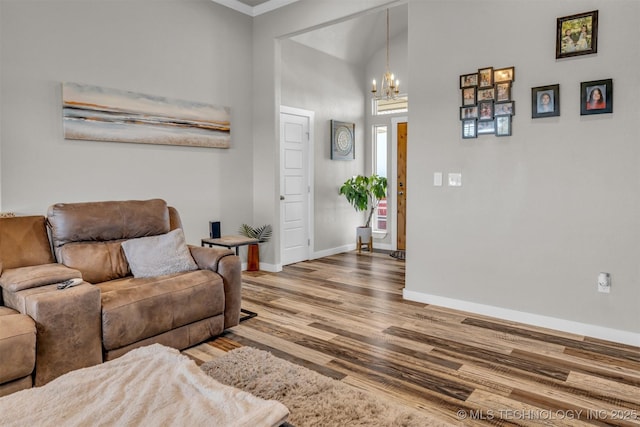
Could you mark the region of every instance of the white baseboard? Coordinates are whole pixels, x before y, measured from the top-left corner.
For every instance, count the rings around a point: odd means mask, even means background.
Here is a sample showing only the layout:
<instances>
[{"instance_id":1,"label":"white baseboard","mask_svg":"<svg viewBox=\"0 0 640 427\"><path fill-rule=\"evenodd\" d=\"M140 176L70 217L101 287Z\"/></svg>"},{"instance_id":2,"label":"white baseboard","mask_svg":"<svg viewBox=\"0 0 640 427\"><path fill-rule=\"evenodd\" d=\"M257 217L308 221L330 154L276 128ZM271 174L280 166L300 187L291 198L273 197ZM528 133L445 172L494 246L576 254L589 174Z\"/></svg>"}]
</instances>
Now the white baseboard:
<instances>
[{"instance_id":1,"label":"white baseboard","mask_svg":"<svg viewBox=\"0 0 640 427\"><path fill-rule=\"evenodd\" d=\"M343 246L315 252L311 254L311 259L316 259L341 253L356 250L356 244L349 244Z\"/></svg>"},{"instance_id":2,"label":"white baseboard","mask_svg":"<svg viewBox=\"0 0 640 427\"><path fill-rule=\"evenodd\" d=\"M614 329L562 319L513 310L444 297L417 292L403 289L403 297L408 300L435 305L482 315L494 317L499 319L513 321L575 334L636 346L640 346L640 333Z\"/></svg>"},{"instance_id":3,"label":"white baseboard","mask_svg":"<svg viewBox=\"0 0 640 427\"><path fill-rule=\"evenodd\" d=\"M270 272L277 272L282 271L282 265L280 264L272 264L260 262L259 267L260 270ZM242 261L241 266L241 271L246 271L247 269L247 263Z\"/></svg>"}]
</instances>

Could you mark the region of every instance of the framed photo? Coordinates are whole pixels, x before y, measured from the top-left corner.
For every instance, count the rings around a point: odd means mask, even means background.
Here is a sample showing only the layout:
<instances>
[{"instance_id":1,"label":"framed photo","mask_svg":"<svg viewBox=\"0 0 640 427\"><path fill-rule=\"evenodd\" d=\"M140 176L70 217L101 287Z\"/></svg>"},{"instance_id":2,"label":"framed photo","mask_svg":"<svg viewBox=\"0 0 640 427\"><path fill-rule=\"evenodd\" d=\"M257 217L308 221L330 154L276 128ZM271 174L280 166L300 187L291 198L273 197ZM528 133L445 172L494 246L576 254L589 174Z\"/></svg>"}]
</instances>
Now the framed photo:
<instances>
[{"instance_id":1,"label":"framed photo","mask_svg":"<svg viewBox=\"0 0 640 427\"><path fill-rule=\"evenodd\" d=\"M612 79L605 79L607 80L602 80L586 82L581 82L581 115L585 115L609 113L613 113L613 86Z\"/></svg>"},{"instance_id":2,"label":"framed photo","mask_svg":"<svg viewBox=\"0 0 640 427\"><path fill-rule=\"evenodd\" d=\"M510 102L505 102L495 103L494 106L494 116L499 116L508 115L510 116L515 115L515 101L508 101Z\"/></svg>"},{"instance_id":3,"label":"framed photo","mask_svg":"<svg viewBox=\"0 0 640 427\"><path fill-rule=\"evenodd\" d=\"M598 10L594 11L557 18L556 51L556 59L597 53L598 19Z\"/></svg>"},{"instance_id":4,"label":"framed photo","mask_svg":"<svg viewBox=\"0 0 640 427\"><path fill-rule=\"evenodd\" d=\"M489 88L481 89L478 89L477 94L477 99L478 101L487 100L494 100L495 98L495 91L493 87Z\"/></svg>"},{"instance_id":5,"label":"framed photo","mask_svg":"<svg viewBox=\"0 0 640 427\"><path fill-rule=\"evenodd\" d=\"M493 67L487 67L478 70L478 87L482 88L493 87Z\"/></svg>"},{"instance_id":6,"label":"framed photo","mask_svg":"<svg viewBox=\"0 0 640 427\"><path fill-rule=\"evenodd\" d=\"M511 84L510 80L505 82L500 82L495 84L495 102L503 102L511 100Z\"/></svg>"},{"instance_id":7,"label":"framed photo","mask_svg":"<svg viewBox=\"0 0 640 427\"><path fill-rule=\"evenodd\" d=\"M478 75L477 73L473 73L471 74L461 75L460 78L460 88L470 87L477 86L478 84Z\"/></svg>"},{"instance_id":8,"label":"framed photo","mask_svg":"<svg viewBox=\"0 0 640 427\"><path fill-rule=\"evenodd\" d=\"M474 105L475 106L460 107L460 118L461 120L472 119L477 119L478 115L478 107Z\"/></svg>"},{"instance_id":9,"label":"framed photo","mask_svg":"<svg viewBox=\"0 0 640 427\"><path fill-rule=\"evenodd\" d=\"M494 116L494 105L493 101L480 101L478 104L478 118L480 121L487 120L493 120Z\"/></svg>"},{"instance_id":10,"label":"framed photo","mask_svg":"<svg viewBox=\"0 0 640 427\"><path fill-rule=\"evenodd\" d=\"M476 104L476 100L477 92L476 87L468 87L462 89L462 105L465 106L475 105Z\"/></svg>"},{"instance_id":11,"label":"framed photo","mask_svg":"<svg viewBox=\"0 0 640 427\"><path fill-rule=\"evenodd\" d=\"M495 123L494 119L489 121L479 121L477 124L477 134L495 134Z\"/></svg>"},{"instance_id":12,"label":"framed photo","mask_svg":"<svg viewBox=\"0 0 640 427\"><path fill-rule=\"evenodd\" d=\"M464 139L473 138L477 138L477 123L475 119L471 119L469 120L463 120L462 123L462 138Z\"/></svg>"},{"instance_id":13,"label":"framed photo","mask_svg":"<svg viewBox=\"0 0 640 427\"><path fill-rule=\"evenodd\" d=\"M556 116L560 115L559 83L554 85L551 85L531 88L531 95L532 118L540 118Z\"/></svg>"},{"instance_id":14,"label":"framed photo","mask_svg":"<svg viewBox=\"0 0 640 427\"><path fill-rule=\"evenodd\" d=\"M511 82L515 81L515 67L511 67L503 68L494 70L494 83L505 82Z\"/></svg>"},{"instance_id":15,"label":"framed photo","mask_svg":"<svg viewBox=\"0 0 640 427\"><path fill-rule=\"evenodd\" d=\"M341 122L342 121L331 120L331 159L336 160L351 160L355 159L355 123Z\"/></svg>"},{"instance_id":16,"label":"framed photo","mask_svg":"<svg viewBox=\"0 0 640 427\"><path fill-rule=\"evenodd\" d=\"M496 117L495 122L495 132L496 136L511 136L511 115L505 115Z\"/></svg>"}]
</instances>

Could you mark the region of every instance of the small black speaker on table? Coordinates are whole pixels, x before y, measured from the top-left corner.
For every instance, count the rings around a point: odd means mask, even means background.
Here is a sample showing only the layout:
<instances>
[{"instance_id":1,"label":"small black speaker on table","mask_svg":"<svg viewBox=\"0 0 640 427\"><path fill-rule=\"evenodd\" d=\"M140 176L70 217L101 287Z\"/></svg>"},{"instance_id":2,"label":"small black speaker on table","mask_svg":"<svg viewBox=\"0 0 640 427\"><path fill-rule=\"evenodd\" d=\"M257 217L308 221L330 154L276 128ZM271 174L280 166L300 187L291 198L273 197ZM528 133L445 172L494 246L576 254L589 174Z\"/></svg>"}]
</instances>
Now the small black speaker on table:
<instances>
[{"instance_id":1,"label":"small black speaker on table","mask_svg":"<svg viewBox=\"0 0 640 427\"><path fill-rule=\"evenodd\" d=\"M209 222L210 226L210 238L220 238L221 236L221 229L220 222L218 221L211 221Z\"/></svg>"}]
</instances>

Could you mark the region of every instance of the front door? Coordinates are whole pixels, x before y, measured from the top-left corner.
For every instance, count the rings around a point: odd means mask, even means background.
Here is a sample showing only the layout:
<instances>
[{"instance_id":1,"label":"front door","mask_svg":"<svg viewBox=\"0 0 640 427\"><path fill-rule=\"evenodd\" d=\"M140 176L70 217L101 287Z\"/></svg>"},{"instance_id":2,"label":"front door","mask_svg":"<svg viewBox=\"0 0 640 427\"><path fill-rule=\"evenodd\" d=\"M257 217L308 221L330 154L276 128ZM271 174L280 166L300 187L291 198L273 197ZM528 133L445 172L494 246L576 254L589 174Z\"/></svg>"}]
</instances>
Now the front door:
<instances>
[{"instance_id":1,"label":"front door","mask_svg":"<svg viewBox=\"0 0 640 427\"><path fill-rule=\"evenodd\" d=\"M397 124L397 211L397 250L406 250L406 198L407 190L406 177L407 143L407 122L402 122Z\"/></svg>"},{"instance_id":2,"label":"front door","mask_svg":"<svg viewBox=\"0 0 640 427\"><path fill-rule=\"evenodd\" d=\"M282 250L281 255L282 265L308 260L310 247L309 217L311 188L309 180L309 150L310 136L309 132L311 116L303 111L282 107L280 117L280 135L281 157L280 183L281 217L281 234Z\"/></svg>"}]
</instances>

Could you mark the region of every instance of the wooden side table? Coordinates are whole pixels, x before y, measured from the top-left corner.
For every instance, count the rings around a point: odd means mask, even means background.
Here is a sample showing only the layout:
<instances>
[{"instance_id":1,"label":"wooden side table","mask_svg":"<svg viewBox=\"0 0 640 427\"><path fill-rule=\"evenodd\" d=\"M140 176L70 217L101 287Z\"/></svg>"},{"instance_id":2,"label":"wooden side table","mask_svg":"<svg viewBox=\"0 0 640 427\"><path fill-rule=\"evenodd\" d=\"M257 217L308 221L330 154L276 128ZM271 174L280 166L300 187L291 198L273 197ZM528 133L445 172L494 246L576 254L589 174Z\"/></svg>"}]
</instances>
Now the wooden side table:
<instances>
[{"instance_id":1,"label":"wooden side table","mask_svg":"<svg viewBox=\"0 0 640 427\"><path fill-rule=\"evenodd\" d=\"M225 247L230 249L235 248L236 255L239 255L239 247L261 242L257 239L236 235L230 235L228 236L223 236L219 238L205 238L201 239L201 245L203 248L206 244L210 247L215 246L220 246Z\"/></svg>"},{"instance_id":2,"label":"wooden side table","mask_svg":"<svg viewBox=\"0 0 640 427\"><path fill-rule=\"evenodd\" d=\"M217 246L225 247L230 249L235 248L236 255L239 255L239 247L254 244L258 244L260 240L238 235L231 235L229 236L223 236L219 238L205 238L201 239L201 245L203 248L206 244L210 247ZM258 314L255 312L241 308L241 312L246 315L239 318L240 322L256 317Z\"/></svg>"}]
</instances>

